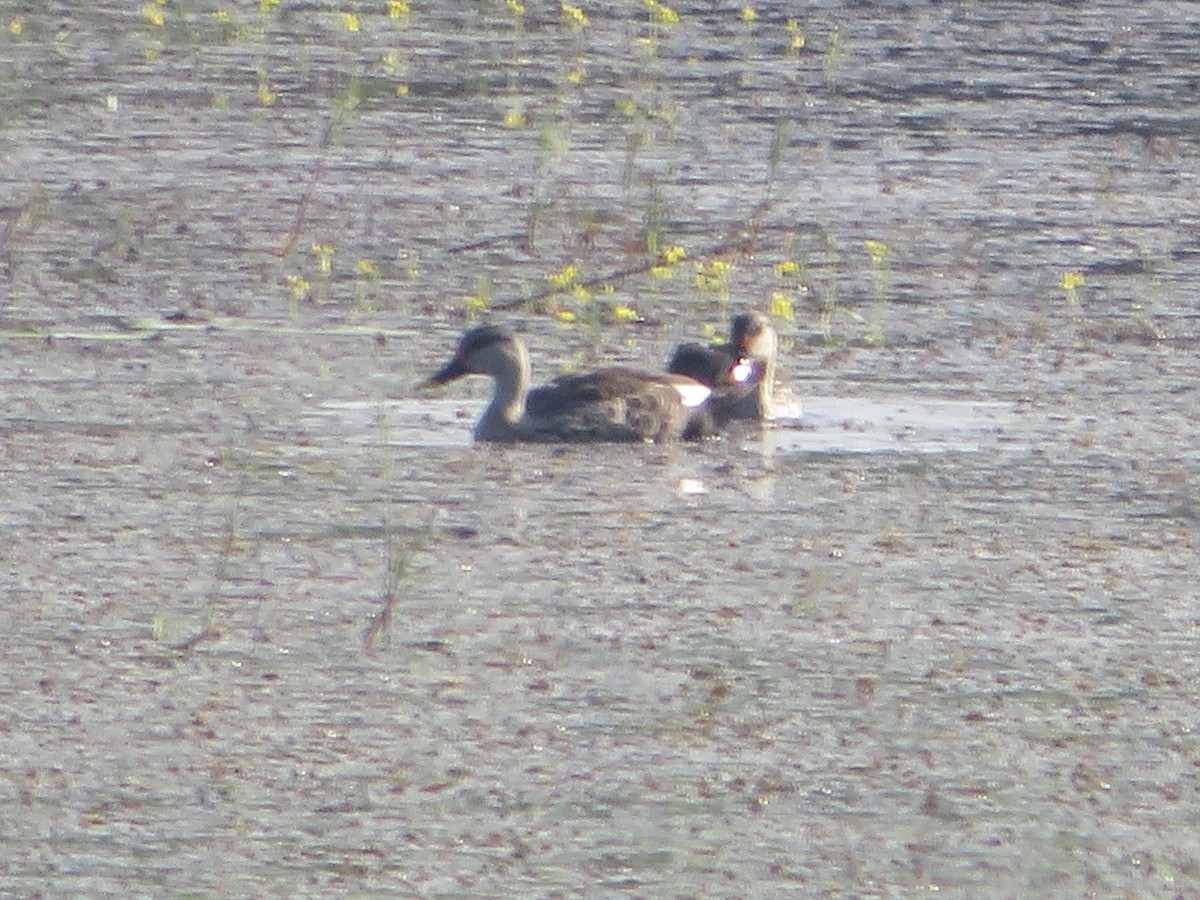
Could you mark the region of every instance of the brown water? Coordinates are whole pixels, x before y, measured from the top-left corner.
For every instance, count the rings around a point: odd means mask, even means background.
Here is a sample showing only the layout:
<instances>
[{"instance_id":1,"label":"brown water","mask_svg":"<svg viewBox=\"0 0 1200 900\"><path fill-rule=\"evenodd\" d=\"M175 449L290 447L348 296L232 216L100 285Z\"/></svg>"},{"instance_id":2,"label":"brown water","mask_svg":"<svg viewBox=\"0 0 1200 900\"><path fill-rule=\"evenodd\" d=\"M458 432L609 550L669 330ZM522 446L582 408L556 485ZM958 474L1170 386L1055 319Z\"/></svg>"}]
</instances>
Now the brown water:
<instances>
[{"instance_id":1,"label":"brown water","mask_svg":"<svg viewBox=\"0 0 1200 900\"><path fill-rule=\"evenodd\" d=\"M1194 4L1002 3L758 5L754 24L731 9L679 6L680 23L651 28L641 2L586 8L587 28L565 26L556 6L414 4L407 17L363 7L351 33L338 8L284 3L274 10L166 4L161 27L135 6L9 8L0 17L0 429L3 622L0 893L16 896L917 896L1187 896L1200 873L1197 712L1196 496L1197 28ZM411 388L450 352L473 295L528 332L538 378L599 359L661 365L671 346L786 294L784 378L805 403L805 418L691 447L471 447L468 436L487 386L472 382L426 397ZM652 242L688 251L669 279L648 273ZM570 263L593 296L554 295L546 279ZM731 265L727 295L694 279L716 252ZM642 324L611 321L613 307L636 309ZM789 52L793 14L806 42Z\"/></svg>"}]
</instances>

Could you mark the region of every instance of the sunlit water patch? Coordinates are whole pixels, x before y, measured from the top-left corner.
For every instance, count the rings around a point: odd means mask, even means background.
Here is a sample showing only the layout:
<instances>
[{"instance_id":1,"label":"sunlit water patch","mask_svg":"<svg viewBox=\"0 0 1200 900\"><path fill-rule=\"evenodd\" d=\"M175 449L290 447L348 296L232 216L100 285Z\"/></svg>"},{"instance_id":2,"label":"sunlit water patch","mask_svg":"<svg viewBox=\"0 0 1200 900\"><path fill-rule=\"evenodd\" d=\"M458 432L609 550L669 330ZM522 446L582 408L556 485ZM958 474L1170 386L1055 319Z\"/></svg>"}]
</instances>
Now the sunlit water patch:
<instances>
[{"instance_id":1,"label":"sunlit water patch","mask_svg":"<svg viewBox=\"0 0 1200 900\"><path fill-rule=\"evenodd\" d=\"M778 453L856 453L973 451L993 447L1005 440L1010 448L1026 443L1013 433L1017 423L1012 404L895 397L884 400L840 397L804 398L804 417L775 419L760 430L740 425L729 434L748 448ZM338 443L361 446L378 444L405 447L461 447L472 443L471 430L483 407L483 401L436 398L375 401L344 401L324 403L310 413L306 422L310 429L337 438Z\"/></svg>"}]
</instances>

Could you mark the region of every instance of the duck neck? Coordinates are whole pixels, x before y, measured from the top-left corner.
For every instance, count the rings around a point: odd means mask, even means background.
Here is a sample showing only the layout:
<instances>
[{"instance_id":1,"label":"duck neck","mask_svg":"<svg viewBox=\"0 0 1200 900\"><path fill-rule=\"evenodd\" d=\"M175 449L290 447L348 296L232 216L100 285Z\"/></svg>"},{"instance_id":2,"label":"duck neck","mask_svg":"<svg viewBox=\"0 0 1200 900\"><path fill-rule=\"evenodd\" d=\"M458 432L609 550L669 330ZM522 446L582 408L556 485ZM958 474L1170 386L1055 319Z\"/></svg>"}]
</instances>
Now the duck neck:
<instances>
[{"instance_id":1,"label":"duck neck","mask_svg":"<svg viewBox=\"0 0 1200 900\"><path fill-rule=\"evenodd\" d=\"M523 347L514 347L510 353L506 353L501 362L493 371L494 386L492 399L476 425L475 439L496 441L513 440L518 436L520 423L525 414L527 394L531 377L529 357Z\"/></svg>"},{"instance_id":2,"label":"duck neck","mask_svg":"<svg viewBox=\"0 0 1200 900\"><path fill-rule=\"evenodd\" d=\"M775 381L776 359L776 353L772 352L765 357L763 373L757 389L759 406L763 415L770 415L773 409L773 401Z\"/></svg>"}]
</instances>

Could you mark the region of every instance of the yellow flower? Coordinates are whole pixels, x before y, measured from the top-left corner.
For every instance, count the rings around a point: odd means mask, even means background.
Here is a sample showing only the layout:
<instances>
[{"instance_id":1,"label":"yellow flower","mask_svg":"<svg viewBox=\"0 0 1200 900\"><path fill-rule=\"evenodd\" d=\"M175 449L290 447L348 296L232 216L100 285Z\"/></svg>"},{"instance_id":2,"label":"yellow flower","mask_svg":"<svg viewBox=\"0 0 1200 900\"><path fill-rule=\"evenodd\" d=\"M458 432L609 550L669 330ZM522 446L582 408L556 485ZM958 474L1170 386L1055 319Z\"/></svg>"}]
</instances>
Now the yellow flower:
<instances>
[{"instance_id":1,"label":"yellow flower","mask_svg":"<svg viewBox=\"0 0 1200 900\"><path fill-rule=\"evenodd\" d=\"M391 0L388 4L388 15L390 19L397 20L410 14L411 10L408 0Z\"/></svg>"},{"instance_id":2,"label":"yellow flower","mask_svg":"<svg viewBox=\"0 0 1200 900\"><path fill-rule=\"evenodd\" d=\"M770 313L775 316L790 322L794 320L794 307L791 298L786 294L779 292L775 292L771 297Z\"/></svg>"},{"instance_id":3,"label":"yellow flower","mask_svg":"<svg viewBox=\"0 0 1200 900\"><path fill-rule=\"evenodd\" d=\"M313 243L310 248L310 252L317 257L319 271L326 276L332 273L332 262L335 251L333 245Z\"/></svg>"},{"instance_id":4,"label":"yellow flower","mask_svg":"<svg viewBox=\"0 0 1200 900\"><path fill-rule=\"evenodd\" d=\"M265 13L271 12L280 5L280 0L260 0L260 12Z\"/></svg>"},{"instance_id":5,"label":"yellow flower","mask_svg":"<svg viewBox=\"0 0 1200 900\"><path fill-rule=\"evenodd\" d=\"M224 23L228 23L231 19L229 12L225 10L218 10L214 12L214 16L218 22Z\"/></svg>"},{"instance_id":6,"label":"yellow flower","mask_svg":"<svg viewBox=\"0 0 1200 900\"><path fill-rule=\"evenodd\" d=\"M589 302L592 298L592 293L587 287L581 284L574 284L572 288L572 295L578 300L584 303Z\"/></svg>"},{"instance_id":7,"label":"yellow flower","mask_svg":"<svg viewBox=\"0 0 1200 900\"><path fill-rule=\"evenodd\" d=\"M504 119L504 125L509 128L518 128L523 127L526 123L526 118L522 111L518 109L512 109L506 112Z\"/></svg>"},{"instance_id":8,"label":"yellow flower","mask_svg":"<svg viewBox=\"0 0 1200 900\"><path fill-rule=\"evenodd\" d=\"M478 313L485 311L488 307L488 298L482 295L471 295L464 298L464 302L468 319L474 319Z\"/></svg>"},{"instance_id":9,"label":"yellow flower","mask_svg":"<svg viewBox=\"0 0 1200 900\"><path fill-rule=\"evenodd\" d=\"M575 313L569 310L564 309L556 310L556 316L559 321L566 323L572 323L576 321L577 317Z\"/></svg>"},{"instance_id":10,"label":"yellow flower","mask_svg":"<svg viewBox=\"0 0 1200 900\"><path fill-rule=\"evenodd\" d=\"M793 19L788 19L786 23L786 30L790 36L789 45L789 50L797 52L805 46L805 36L797 20Z\"/></svg>"},{"instance_id":11,"label":"yellow flower","mask_svg":"<svg viewBox=\"0 0 1200 900\"><path fill-rule=\"evenodd\" d=\"M669 246L661 249L661 255L664 262L668 265L673 265L681 261L686 258L686 251L681 246Z\"/></svg>"},{"instance_id":12,"label":"yellow flower","mask_svg":"<svg viewBox=\"0 0 1200 900\"><path fill-rule=\"evenodd\" d=\"M1086 283L1083 274L1077 271L1067 271L1063 273L1061 281L1061 287L1069 293L1076 291Z\"/></svg>"},{"instance_id":13,"label":"yellow flower","mask_svg":"<svg viewBox=\"0 0 1200 900\"><path fill-rule=\"evenodd\" d=\"M653 21L664 24L674 24L679 22L679 15L672 9L658 0L645 0L645 5L650 16Z\"/></svg>"},{"instance_id":14,"label":"yellow flower","mask_svg":"<svg viewBox=\"0 0 1200 900\"><path fill-rule=\"evenodd\" d=\"M775 274L781 278L787 278L796 276L800 270L799 266L795 261L787 260L776 264L774 267Z\"/></svg>"},{"instance_id":15,"label":"yellow flower","mask_svg":"<svg viewBox=\"0 0 1200 900\"><path fill-rule=\"evenodd\" d=\"M637 322L642 319L635 309L625 305L618 305L613 308L613 315L615 320L619 322Z\"/></svg>"},{"instance_id":16,"label":"yellow flower","mask_svg":"<svg viewBox=\"0 0 1200 900\"><path fill-rule=\"evenodd\" d=\"M396 92L397 96L407 96L410 89L408 84L399 84L396 88Z\"/></svg>"},{"instance_id":17,"label":"yellow flower","mask_svg":"<svg viewBox=\"0 0 1200 900\"><path fill-rule=\"evenodd\" d=\"M583 70L575 69L568 73L567 78L570 83L577 85L581 83L585 74Z\"/></svg>"},{"instance_id":18,"label":"yellow flower","mask_svg":"<svg viewBox=\"0 0 1200 900\"><path fill-rule=\"evenodd\" d=\"M758 13L751 7L746 7L742 9L740 16L744 23L752 23L758 19Z\"/></svg>"},{"instance_id":19,"label":"yellow flower","mask_svg":"<svg viewBox=\"0 0 1200 900\"><path fill-rule=\"evenodd\" d=\"M525 6L518 0L507 0L507 8L513 15L519 17L525 15Z\"/></svg>"},{"instance_id":20,"label":"yellow flower","mask_svg":"<svg viewBox=\"0 0 1200 900\"><path fill-rule=\"evenodd\" d=\"M872 265L877 267L882 265L886 262L889 251L889 246L884 242L872 240L866 240L864 243L869 254Z\"/></svg>"},{"instance_id":21,"label":"yellow flower","mask_svg":"<svg viewBox=\"0 0 1200 900\"><path fill-rule=\"evenodd\" d=\"M349 32L356 33L360 30L359 20L356 14L349 12L343 12L341 15L343 27Z\"/></svg>"},{"instance_id":22,"label":"yellow flower","mask_svg":"<svg viewBox=\"0 0 1200 900\"><path fill-rule=\"evenodd\" d=\"M294 299L299 300L303 298L308 292L311 286L309 282L299 275L288 275L285 280L287 285L291 292Z\"/></svg>"},{"instance_id":23,"label":"yellow flower","mask_svg":"<svg viewBox=\"0 0 1200 900\"><path fill-rule=\"evenodd\" d=\"M145 18L153 25L157 27L162 27L165 20L163 12L160 6L155 3L146 3L143 7L142 11Z\"/></svg>"},{"instance_id":24,"label":"yellow flower","mask_svg":"<svg viewBox=\"0 0 1200 900\"><path fill-rule=\"evenodd\" d=\"M359 273L370 276L378 276L378 271L375 265L370 261L366 259L359 259L356 264L356 268Z\"/></svg>"},{"instance_id":25,"label":"yellow flower","mask_svg":"<svg viewBox=\"0 0 1200 900\"><path fill-rule=\"evenodd\" d=\"M575 284L579 275L579 269L573 264L568 264L558 273L547 276L547 279L556 289L563 290Z\"/></svg>"},{"instance_id":26,"label":"yellow flower","mask_svg":"<svg viewBox=\"0 0 1200 900\"><path fill-rule=\"evenodd\" d=\"M8 29L11 35L16 36L20 36L23 29L23 24L19 19L14 19L9 22Z\"/></svg>"},{"instance_id":27,"label":"yellow flower","mask_svg":"<svg viewBox=\"0 0 1200 900\"><path fill-rule=\"evenodd\" d=\"M560 4L563 16L569 21L580 27L586 27L591 24L581 7L571 5L564 2Z\"/></svg>"}]
</instances>

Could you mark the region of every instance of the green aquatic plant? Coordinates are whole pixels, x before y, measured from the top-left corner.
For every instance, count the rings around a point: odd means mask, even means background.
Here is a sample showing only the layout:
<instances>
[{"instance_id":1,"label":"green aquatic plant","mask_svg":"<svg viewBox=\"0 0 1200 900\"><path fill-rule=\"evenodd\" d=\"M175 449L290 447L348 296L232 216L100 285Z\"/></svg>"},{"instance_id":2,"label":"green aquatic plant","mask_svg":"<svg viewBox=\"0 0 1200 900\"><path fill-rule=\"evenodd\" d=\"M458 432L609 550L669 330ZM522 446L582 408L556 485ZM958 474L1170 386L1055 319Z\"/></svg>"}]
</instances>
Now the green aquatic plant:
<instances>
[{"instance_id":1,"label":"green aquatic plant","mask_svg":"<svg viewBox=\"0 0 1200 900\"><path fill-rule=\"evenodd\" d=\"M464 297L464 310L467 321L476 321L481 313L485 312L491 307L492 299L492 282L487 276L482 276L477 280L476 293Z\"/></svg>"},{"instance_id":2,"label":"green aquatic plant","mask_svg":"<svg viewBox=\"0 0 1200 900\"><path fill-rule=\"evenodd\" d=\"M560 8L563 22L569 26L578 29L588 28L591 24L583 8L562 2Z\"/></svg>"},{"instance_id":3,"label":"green aquatic plant","mask_svg":"<svg viewBox=\"0 0 1200 900\"><path fill-rule=\"evenodd\" d=\"M1084 275L1078 271L1063 271L1060 281L1060 286L1064 293L1068 307L1073 313L1077 313L1081 310L1080 291L1085 285Z\"/></svg>"},{"instance_id":4,"label":"green aquatic plant","mask_svg":"<svg viewBox=\"0 0 1200 900\"><path fill-rule=\"evenodd\" d=\"M885 306L890 288L891 274L889 262L890 248L886 243L875 240L866 240L864 243L867 250L874 283L874 301L866 340L870 345L879 346L884 343L883 318Z\"/></svg>"}]
</instances>

